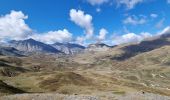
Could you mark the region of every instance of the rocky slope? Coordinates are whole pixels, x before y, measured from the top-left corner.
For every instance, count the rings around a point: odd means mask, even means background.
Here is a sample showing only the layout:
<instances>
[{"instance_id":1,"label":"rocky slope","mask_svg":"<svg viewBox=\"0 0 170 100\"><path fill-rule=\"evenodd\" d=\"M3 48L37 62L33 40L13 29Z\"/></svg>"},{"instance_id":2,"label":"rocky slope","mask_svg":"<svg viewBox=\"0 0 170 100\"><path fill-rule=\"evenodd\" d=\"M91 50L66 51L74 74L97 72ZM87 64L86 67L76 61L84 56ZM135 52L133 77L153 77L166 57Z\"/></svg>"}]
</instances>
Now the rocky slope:
<instances>
[{"instance_id":1,"label":"rocky slope","mask_svg":"<svg viewBox=\"0 0 170 100\"><path fill-rule=\"evenodd\" d=\"M112 48L113 48L113 46L109 46L103 43L97 43L95 44L91 44L88 46L86 50L89 51L106 51Z\"/></svg>"},{"instance_id":2,"label":"rocky slope","mask_svg":"<svg viewBox=\"0 0 170 100\"><path fill-rule=\"evenodd\" d=\"M14 40L9 42L9 46L16 48L18 50L26 52L35 52L50 53L62 53L60 51L53 47L44 43L31 39L27 39L27 40L16 41Z\"/></svg>"},{"instance_id":3,"label":"rocky slope","mask_svg":"<svg viewBox=\"0 0 170 100\"><path fill-rule=\"evenodd\" d=\"M159 36L159 37L148 40L146 40L136 44L132 44L123 46L120 48L124 53L120 56L114 58L112 59L121 60L125 60L135 56L139 54L145 53L153 50L158 49L165 46L170 46L170 34L164 34L166 35Z\"/></svg>"},{"instance_id":4,"label":"rocky slope","mask_svg":"<svg viewBox=\"0 0 170 100\"><path fill-rule=\"evenodd\" d=\"M108 47L104 44L96 45L91 45L90 48L94 48L94 52L86 52L70 56L68 55L59 56L51 55L32 55L28 57L19 57L23 63L16 66L26 69L30 71L23 72L19 72L19 74L13 77L9 77L7 73L4 76L0 75L0 80L2 80L8 84L13 86L22 89L27 92L32 93L56 93L70 95L92 95L101 98L101 100L125 100L123 99L130 100L132 97L135 100L155 99L158 98L168 100L170 95L170 53L169 36L162 36L157 38L143 41L144 42L139 43L120 45L113 48ZM52 97L50 98L57 97L54 95L42 94L37 94L38 96L26 94L27 96L23 98L33 98L40 97L38 98L45 97L43 98ZM15 66L9 59L2 59L1 61L7 65L2 64L0 67L3 67L8 65ZM5 99L12 98L10 97L20 99L24 95L14 95ZM103 51L99 49L95 52L96 48L110 48ZM5 70L5 72L11 72L11 70ZM125 59L119 59L123 57ZM19 70L12 70L15 71Z\"/></svg>"},{"instance_id":5,"label":"rocky slope","mask_svg":"<svg viewBox=\"0 0 170 100\"><path fill-rule=\"evenodd\" d=\"M0 55L13 56L23 56L23 52L19 51L16 49L12 47L0 46Z\"/></svg>"},{"instance_id":6,"label":"rocky slope","mask_svg":"<svg viewBox=\"0 0 170 100\"><path fill-rule=\"evenodd\" d=\"M59 50L65 53L66 54L72 54L70 55L80 53L84 51L85 47L77 44L67 43L58 43L58 42L54 44L51 45L58 50Z\"/></svg>"}]
</instances>

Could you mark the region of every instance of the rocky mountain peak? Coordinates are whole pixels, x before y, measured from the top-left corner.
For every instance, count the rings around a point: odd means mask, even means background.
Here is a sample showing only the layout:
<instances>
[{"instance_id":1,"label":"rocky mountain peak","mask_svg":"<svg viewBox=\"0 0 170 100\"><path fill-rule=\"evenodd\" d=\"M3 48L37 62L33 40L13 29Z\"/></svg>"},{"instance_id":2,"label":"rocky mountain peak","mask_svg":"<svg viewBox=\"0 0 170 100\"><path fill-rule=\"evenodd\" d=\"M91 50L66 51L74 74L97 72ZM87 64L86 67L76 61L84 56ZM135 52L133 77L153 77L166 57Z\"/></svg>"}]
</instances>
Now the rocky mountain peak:
<instances>
[{"instance_id":1,"label":"rocky mountain peak","mask_svg":"<svg viewBox=\"0 0 170 100\"><path fill-rule=\"evenodd\" d=\"M65 53L66 54L76 54L84 51L85 47L78 44L70 43L61 43L57 42L51 45L58 50L59 50Z\"/></svg>"},{"instance_id":2,"label":"rocky mountain peak","mask_svg":"<svg viewBox=\"0 0 170 100\"><path fill-rule=\"evenodd\" d=\"M49 45L35 40L30 38L31 39L17 41L15 40L10 41L9 44L10 46L15 48L21 51L30 52L38 52L53 53L59 53L60 51L53 47Z\"/></svg>"}]
</instances>

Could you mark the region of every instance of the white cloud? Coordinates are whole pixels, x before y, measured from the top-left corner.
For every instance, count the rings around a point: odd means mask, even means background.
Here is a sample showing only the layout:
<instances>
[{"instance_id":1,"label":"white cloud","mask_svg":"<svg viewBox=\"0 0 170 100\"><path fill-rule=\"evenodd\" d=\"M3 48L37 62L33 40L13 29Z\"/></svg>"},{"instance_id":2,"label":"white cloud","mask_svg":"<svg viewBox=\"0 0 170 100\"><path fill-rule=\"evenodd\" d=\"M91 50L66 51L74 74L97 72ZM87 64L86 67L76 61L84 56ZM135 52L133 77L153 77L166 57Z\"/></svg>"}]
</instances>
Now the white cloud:
<instances>
[{"instance_id":1,"label":"white cloud","mask_svg":"<svg viewBox=\"0 0 170 100\"><path fill-rule=\"evenodd\" d=\"M97 40L100 41L101 41L105 40L106 36L107 33L108 35L108 31L106 29L102 28L101 30L100 28L99 36L97 36Z\"/></svg>"},{"instance_id":2,"label":"white cloud","mask_svg":"<svg viewBox=\"0 0 170 100\"><path fill-rule=\"evenodd\" d=\"M136 42L141 41L141 37L140 36L135 34L136 33L127 33L129 34L125 34L121 36L115 37L113 41L116 43L114 44L119 44L132 42Z\"/></svg>"},{"instance_id":3,"label":"white cloud","mask_svg":"<svg viewBox=\"0 0 170 100\"><path fill-rule=\"evenodd\" d=\"M165 18L162 19L154 26L159 29L160 28L162 28L165 20Z\"/></svg>"},{"instance_id":4,"label":"white cloud","mask_svg":"<svg viewBox=\"0 0 170 100\"><path fill-rule=\"evenodd\" d=\"M95 5L101 5L109 1L107 0L87 0L87 2L94 6Z\"/></svg>"},{"instance_id":5,"label":"white cloud","mask_svg":"<svg viewBox=\"0 0 170 100\"><path fill-rule=\"evenodd\" d=\"M144 41L142 40L150 38L160 36L164 34L170 34L170 26L165 27L163 30L162 30L156 34L152 35L151 33L145 32L141 32L140 34L130 33L125 34L121 36L113 36L113 40L112 43L117 45L125 43L132 43L133 42L134 43Z\"/></svg>"},{"instance_id":6,"label":"white cloud","mask_svg":"<svg viewBox=\"0 0 170 100\"><path fill-rule=\"evenodd\" d=\"M167 1L170 5L170 0L168 0Z\"/></svg>"},{"instance_id":7,"label":"white cloud","mask_svg":"<svg viewBox=\"0 0 170 100\"><path fill-rule=\"evenodd\" d=\"M32 36L30 37L32 38L39 41L51 44L51 43L60 42L68 42L72 40L72 34L66 29L63 30L53 31L46 32L48 33L40 34L35 34Z\"/></svg>"},{"instance_id":8,"label":"white cloud","mask_svg":"<svg viewBox=\"0 0 170 100\"><path fill-rule=\"evenodd\" d=\"M134 16L130 16L126 18L123 22L124 24L128 24L137 25L146 23L146 19L144 17L138 18L137 16L133 15Z\"/></svg>"},{"instance_id":9,"label":"white cloud","mask_svg":"<svg viewBox=\"0 0 170 100\"><path fill-rule=\"evenodd\" d=\"M114 5L113 4L115 1L118 7L119 7L123 5L124 6L129 10L129 9L133 9L136 5L141 3L145 1L143 0L83 0L86 1L92 5L94 6L97 5L99 6L105 3L108 3L109 1L110 5Z\"/></svg>"},{"instance_id":10,"label":"white cloud","mask_svg":"<svg viewBox=\"0 0 170 100\"><path fill-rule=\"evenodd\" d=\"M162 31L158 33L158 35L169 34L170 34L170 26L167 26L167 27L162 30Z\"/></svg>"},{"instance_id":11,"label":"white cloud","mask_svg":"<svg viewBox=\"0 0 170 100\"><path fill-rule=\"evenodd\" d=\"M119 36L113 37L113 43L117 45L125 43L134 43L132 42L136 43L134 42L139 42L147 38L149 38L153 36L149 33L147 32L143 32L139 34L132 33L128 33L121 36Z\"/></svg>"},{"instance_id":12,"label":"white cloud","mask_svg":"<svg viewBox=\"0 0 170 100\"><path fill-rule=\"evenodd\" d=\"M96 12L101 12L101 10L102 9L98 8L97 7Z\"/></svg>"},{"instance_id":13,"label":"white cloud","mask_svg":"<svg viewBox=\"0 0 170 100\"><path fill-rule=\"evenodd\" d=\"M118 6L125 5L127 9L132 9L138 4L143 2L145 0L116 0L116 1L118 5Z\"/></svg>"},{"instance_id":14,"label":"white cloud","mask_svg":"<svg viewBox=\"0 0 170 100\"><path fill-rule=\"evenodd\" d=\"M81 36L77 37L75 42L79 44L84 45L85 39L84 37L79 37Z\"/></svg>"},{"instance_id":15,"label":"white cloud","mask_svg":"<svg viewBox=\"0 0 170 100\"><path fill-rule=\"evenodd\" d=\"M149 15L153 18L157 18L158 16L158 15L153 13L154 14Z\"/></svg>"},{"instance_id":16,"label":"white cloud","mask_svg":"<svg viewBox=\"0 0 170 100\"><path fill-rule=\"evenodd\" d=\"M25 15L24 16L23 12L19 11L11 11L11 13L0 17L0 38L2 41L8 39L8 40L13 39L24 39L29 35L30 35L32 31L30 27L25 23L25 19L26 19L29 17Z\"/></svg>"},{"instance_id":17,"label":"white cloud","mask_svg":"<svg viewBox=\"0 0 170 100\"><path fill-rule=\"evenodd\" d=\"M71 21L72 21L79 26L85 29L86 36L87 38L91 38L93 34L94 30L92 22L92 18L93 19L91 15L83 13L85 12L80 10L71 9L70 12L70 17Z\"/></svg>"},{"instance_id":18,"label":"white cloud","mask_svg":"<svg viewBox=\"0 0 170 100\"><path fill-rule=\"evenodd\" d=\"M11 13L0 17L0 41L15 40L21 40L29 38L33 38L40 41L47 43L62 42L70 41L72 37L72 35L67 29L55 31L50 31L46 33L34 33L32 29L25 23L25 20L29 17L25 15L24 16L23 12L19 11L11 11Z\"/></svg>"},{"instance_id":19,"label":"white cloud","mask_svg":"<svg viewBox=\"0 0 170 100\"><path fill-rule=\"evenodd\" d=\"M150 33L148 32L143 32L139 34L141 35L140 36L144 39L150 38L154 36Z\"/></svg>"}]
</instances>

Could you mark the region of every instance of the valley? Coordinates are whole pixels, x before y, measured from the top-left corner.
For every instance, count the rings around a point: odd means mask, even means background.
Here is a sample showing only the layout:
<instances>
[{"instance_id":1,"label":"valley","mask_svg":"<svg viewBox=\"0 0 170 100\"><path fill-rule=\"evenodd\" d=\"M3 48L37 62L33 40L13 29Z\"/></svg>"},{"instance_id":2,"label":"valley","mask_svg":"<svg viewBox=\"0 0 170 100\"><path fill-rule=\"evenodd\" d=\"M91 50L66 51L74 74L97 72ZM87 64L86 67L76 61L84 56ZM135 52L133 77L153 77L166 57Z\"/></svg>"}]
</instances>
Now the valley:
<instances>
[{"instance_id":1,"label":"valley","mask_svg":"<svg viewBox=\"0 0 170 100\"><path fill-rule=\"evenodd\" d=\"M72 96L75 98L81 98L81 96L85 96L85 98L93 98L88 100L123 100L127 98L126 100L132 100L129 98L133 98L137 100L148 100L152 99L156 100L156 98L162 98L162 100L170 100L170 66L169 68L170 60L170 46L168 40L169 37L160 37L153 40L147 40L140 43L119 45L112 47L104 45L97 44L92 45L80 52L79 48L77 53L68 55L69 54L63 54L63 52L58 53L58 50L55 54L42 51L38 53L35 52L39 46L34 46L34 43L27 42L22 44L23 50L16 49L22 56L15 55L11 55L12 51L7 51L11 53L2 52L0 58L0 99L14 100L22 100L22 98L35 98L42 100L41 95L45 99L47 95L52 98L56 96L61 97L61 100L66 100L62 98L66 98ZM33 49L33 53L29 51ZM26 49L24 47L30 47ZM68 100L73 100L71 99L65 99ZM32 95L37 95L37 97ZM29 52L25 52L28 50Z\"/></svg>"}]
</instances>

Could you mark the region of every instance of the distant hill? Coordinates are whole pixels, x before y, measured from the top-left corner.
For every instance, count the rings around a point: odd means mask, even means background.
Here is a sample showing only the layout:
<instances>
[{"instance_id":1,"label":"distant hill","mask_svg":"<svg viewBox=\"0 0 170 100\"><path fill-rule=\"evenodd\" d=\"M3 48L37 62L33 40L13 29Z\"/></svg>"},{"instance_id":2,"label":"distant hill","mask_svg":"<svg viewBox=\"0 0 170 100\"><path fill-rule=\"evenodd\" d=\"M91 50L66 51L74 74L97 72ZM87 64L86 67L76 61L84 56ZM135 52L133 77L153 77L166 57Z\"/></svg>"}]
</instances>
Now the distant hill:
<instances>
[{"instance_id":1,"label":"distant hill","mask_svg":"<svg viewBox=\"0 0 170 100\"><path fill-rule=\"evenodd\" d=\"M19 51L16 49L12 47L8 47L0 46L0 55L13 56L23 56L21 51Z\"/></svg>"},{"instance_id":2,"label":"distant hill","mask_svg":"<svg viewBox=\"0 0 170 100\"><path fill-rule=\"evenodd\" d=\"M88 51L105 51L109 49L113 48L113 46L110 46L103 43L98 43L94 44L90 44L87 48Z\"/></svg>"},{"instance_id":3,"label":"distant hill","mask_svg":"<svg viewBox=\"0 0 170 100\"><path fill-rule=\"evenodd\" d=\"M142 53L148 52L165 46L170 46L170 34L165 34L163 35L162 35L156 38L148 40L143 41L137 44L126 45L126 46L121 47L121 48L124 52L121 56L115 57L112 59L121 60L125 60L132 57Z\"/></svg>"},{"instance_id":4,"label":"distant hill","mask_svg":"<svg viewBox=\"0 0 170 100\"><path fill-rule=\"evenodd\" d=\"M58 50L62 51L63 52L66 54L73 54L80 53L84 51L85 47L78 44L68 43L57 43L59 42L52 44L52 46Z\"/></svg>"}]
</instances>

